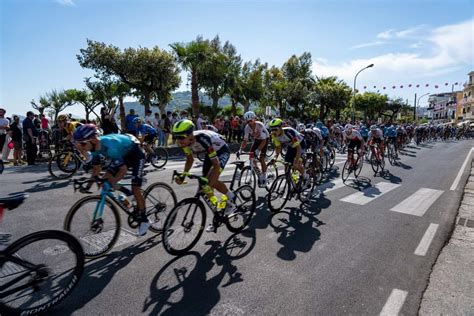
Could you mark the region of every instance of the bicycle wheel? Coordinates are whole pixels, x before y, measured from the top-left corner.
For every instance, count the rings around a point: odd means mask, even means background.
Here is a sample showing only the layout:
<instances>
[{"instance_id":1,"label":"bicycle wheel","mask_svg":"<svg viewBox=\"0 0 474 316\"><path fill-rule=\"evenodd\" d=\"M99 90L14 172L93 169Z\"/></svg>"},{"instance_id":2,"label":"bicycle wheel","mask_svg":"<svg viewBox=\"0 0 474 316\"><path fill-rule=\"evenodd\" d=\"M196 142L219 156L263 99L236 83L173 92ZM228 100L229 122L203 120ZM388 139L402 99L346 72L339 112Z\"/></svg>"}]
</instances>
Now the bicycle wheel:
<instances>
[{"instance_id":1,"label":"bicycle wheel","mask_svg":"<svg viewBox=\"0 0 474 316\"><path fill-rule=\"evenodd\" d=\"M254 190L256 187L256 178L255 174L252 170L250 166L246 166L242 169L241 174L241 176L238 182L238 186L240 187L242 185L248 185L252 187Z\"/></svg>"},{"instance_id":2,"label":"bicycle wheel","mask_svg":"<svg viewBox=\"0 0 474 316\"><path fill-rule=\"evenodd\" d=\"M199 161L204 162L206 155L206 153L199 153L198 155L197 153L197 157Z\"/></svg>"},{"instance_id":3,"label":"bicycle wheel","mask_svg":"<svg viewBox=\"0 0 474 316\"><path fill-rule=\"evenodd\" d=\"M313 194L316 187L316 182L311 176L311 170L307 170L307 171L310 176L309 180L309 185L305 186L304 187L304 183L300 183L300 191L298 195L299 200L303 203L304 203L310 200ZM303 181L305 180L301 180L299 181Z\"/></svg>"},{"instance_id":4,"label":"bicycle wheel","mask_svg":"<svg viewBox=\"0 0 474 316\"><path fill-rule=\"evenodd\" d=\"M278 169L276 164L269 164L268 166L267 164L266 179L266 184L265 188L269 193L272 184L278 176Z\"/></svg>"},{"instance_id":5,"label":"bicycle wheel","mask_svg":"<svg viewBox=\"0 0 474 316\"><path fill-rule=\"evenodd\" d=\"M370 163L373 170L375 174L378 173L379 169L379 163L376 157L373 152L371 152L370 159Z\"/></svg>"},{"instance_id":6,"label":"bicycle wheel","mask_svg":"<svg viewBox=\"0 0 474 316\"><path fill-rule=\"evenodd\" d=\"M230 232L238 233L247 226L251 219L256 207L256 201L255 192L254 188L249 185L245 185L238 188L234 191L236 198L235 202L237 209L233 217L229 218L226 218L225 223Z\"/></svg>"},{"instance_id":7,"label":"bicycle wheel","mask_svg":"<svg viewBox=\"0 0 474 316\"><path fill-rule=\"evenodd\" d=\"M335 162L336 158L336 153L334 148L332 147L331 147L329 152L328 163L328 169L332 168Z\"/></svg>"},{"instance_id":8,"label":"bicycle wheel","mask_svg":"<svg viewBox=\"0 0 474 316\"><path fill-rule=\"evenodd\" d=\"M166 164L168 160L168 153L166 149L162 147L157 147L153 149L154 154L151 157L151 164L156 168L163 168Z\"/></svg>"},{"instance_id":9,"label":"bicycle wheel","mask_svg":"<svg viewBox=\"0 0 474 316\"><path fill-rule=\"evenodd\" d=\"M344 165L343 167L341 176L344 183L348 178L349 176L352 171L351 162L348 160L347 160Z\"/></svg>"},{"instance_id":10,"label":"bicycle wheel","mask_svg":"<svg viewBox=\"0 0 474 316\"><path fill-rule=\"evenodd\" d=\"M0 268L0 286L2 290L1 295L0 314L4 315L29 314L43 313L59 303L70 294L81 278L84 267L84 254L80 243L71 235L62 231L48 230L33 233L18 240L12 244L3 251L2 264Z\"/></svg>"},{"instance_id":11,"label":"bicycle wheel","mask_svg":"<svg viewBox=\"0 0 474 316\"><path fill-rule=\"evenodd\" d=\"M158 182L152 184L146 188L143 194L145 200L146 206L146 214L151 224L149 230L155 233L158 233L162 231L164 222L171 209L175 206L177 202L177 198L175 193L173 189L168 185L164 183Z\"/></svg>"},{"instance_id":12,"label":"bicycle wheel","mask_svg":"<svg viewBox=\"0 0 474 316\"><path fill-rule=\"evenodd\" d=\"M87 196L76 202L71 208L65 218L64 229L76 237L81 242L86 258L97 258L104 255L111 250L118 239L120 234L120 229L121 225L120 216L116 207L110 199L106 198L103 207L103 212L101 217L93 221L93 215L97 207L100 207L101 196Z\"/></svg>"},{"instance_id":13,"label":"bicycle wheel","mask_svg":"<svg viewBox=\"0 0 474 316\"><path fill-rule=\"evenodd\" d=\"M273 142L272 144L271 140L267 147L266 156L268 158L270 158L274 153L275 148L274 147Z\"/></svg>"},{"instance_id":14,"label":"bicycle wheel","mask_svg":"<svg viewBox=\"0 0 474 316\"><path fill-rule=\"evenodd\" d=\"M188 198L179 202L169 213L165 221L163 229L163 244L166 251L167 252L172 255L183 255L195 245L203 233L206 216L205 208L202 202L197 198Z\"/></svg>"},{"instance_id":15,"label":"bicycle wheel","mask_svg":"<svg viewBox=\"0 0 474 316\"><path fill-rule=\"evenodd\" d=\"M328 170L328 158L324 152L320 157L321 169L322 167L323 172L329 171Z\"/></svg>"},{"instance_id":16,"label":"bicycle wheel","mask_svg":"<svg viewBox=\"0 0 474 316\"><path fill-rule=\"evenodd\" d=\"M271 211L275 213L280 211L284 207L286 203L289 198L290 188L290 184L288 183L286 174L282 174L276 178L276 179L273 183L267 196L267 203Z\"/></svg>"},{"instance_id":17,"label":"bicycle wheel","mask_svg":"<svg viewBox=\"0 0 474 316\"><path fill-rule=\"evenodd\" d=\"M63 152L58 153L51 158L48 163L48 170L51 175L55 178L60 179L65 179L73 176L79 167L80 163L77 158L73 153L69 152Z\"/></svg>"}]
</instances>

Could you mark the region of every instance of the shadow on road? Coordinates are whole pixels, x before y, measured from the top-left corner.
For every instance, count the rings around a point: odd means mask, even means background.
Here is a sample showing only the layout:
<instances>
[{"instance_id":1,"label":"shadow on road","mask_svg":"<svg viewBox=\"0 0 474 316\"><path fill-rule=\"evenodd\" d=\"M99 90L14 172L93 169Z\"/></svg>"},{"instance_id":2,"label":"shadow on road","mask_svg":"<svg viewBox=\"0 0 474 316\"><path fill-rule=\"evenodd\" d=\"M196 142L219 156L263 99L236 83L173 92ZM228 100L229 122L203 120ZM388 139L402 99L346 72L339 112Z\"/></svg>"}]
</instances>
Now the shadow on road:
<instances>
[{"instance_id":1,"label":"shadow on road","mask_svg":"<svg viewBox=\"0 0 474 316\"><path fill-rule=\"evenodd\" d=\"M210 247L202 256L197 252L191 252L183 256L174 258L163 267L152 280L150 288L150 295L145 300L142 313L154 315L201 315L210 314L211 310L219 303L221 296L218 287L226 287L244 280L238 270L237 266L233 264L234 260L240 259L248 255L253 249L256 243L255 233L251 231L245 231L231 236L223 243L219 241L208 241L204 243Z\"/></svg>"}]
</instances>

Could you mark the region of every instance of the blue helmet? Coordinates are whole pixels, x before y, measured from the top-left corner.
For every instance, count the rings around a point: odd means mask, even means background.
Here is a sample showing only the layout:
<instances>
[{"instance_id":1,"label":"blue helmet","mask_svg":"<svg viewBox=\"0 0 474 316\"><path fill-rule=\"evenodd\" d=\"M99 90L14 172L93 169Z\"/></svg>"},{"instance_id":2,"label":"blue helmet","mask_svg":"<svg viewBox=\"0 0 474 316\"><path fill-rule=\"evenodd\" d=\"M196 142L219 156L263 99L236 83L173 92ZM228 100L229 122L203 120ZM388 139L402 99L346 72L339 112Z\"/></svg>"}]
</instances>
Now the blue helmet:
<instances>
[{"instance_id":1,"label":"blue helmet","mask_svg":"<svg viewBox=\"0 0 474 316\"><path fill-rule=\"evenodd\" d=\"M85 124L81 126L80 126L74 131L73 136L74 141L84 141L89 139L98 134L97 128L95 125L91 124Z\"/></svg>"},{"instance_id":2,"label":"blue helmet","mask_svg":"<svg viewBox=\"0 0 474 316\"><path fill-rule=\"evenodd\" d=\"M322 126L323 128L323 123L320 121L319 120L316 124L316 127L320 129L321 129Z\"/></svg>"},{"instance_id":3,"label":"blue helmet","mask_svg":"<svg viewBox=\"0 0 474 316\"><path fill-rule=\"evenodd\" d=\"M137 123L141 124L142 123L142 119L140 117L136 117L133 119L133 123L135 124Z\"/></svg>"}]
</instances>

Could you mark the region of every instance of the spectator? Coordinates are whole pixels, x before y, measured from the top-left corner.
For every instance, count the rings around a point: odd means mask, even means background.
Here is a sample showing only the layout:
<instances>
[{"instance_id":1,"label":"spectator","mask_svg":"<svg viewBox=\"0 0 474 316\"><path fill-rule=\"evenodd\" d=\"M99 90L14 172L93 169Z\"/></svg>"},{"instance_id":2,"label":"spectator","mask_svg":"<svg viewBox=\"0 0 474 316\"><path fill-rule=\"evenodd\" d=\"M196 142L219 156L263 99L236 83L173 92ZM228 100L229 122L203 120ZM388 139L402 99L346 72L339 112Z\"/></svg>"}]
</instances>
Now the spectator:
<instances>
[{"instance_id":1,"label":"spectator","mask_svg":"<svg viewBox=\"0 0 474 316\"><path fill-rule=\"evenodd\" d=\"M34 165L35 163L37 152L36 138L38 135L38 131L34 123L34 112L28 111L26 115L27 116L22 123L23 127L23 138L26 144L26 151L27 161L28 165Z\"/></svg>"},{"instance_id":2,"label":"spectator","mask_svg":"<svg viewBox=\"0 0 474 316\"><path fill-rule=\"evenodd\" d=\"M165 132L164 134L165 120L166 116L163 114L161 118L161 119L158 120L158 130L157 128L158 134L158 145L161 146L165 146ZM158 116L158 113L157 114Z\"/></svg>"},{"instance_id":3,"label":"spectator","mask_svg":"<svg viewBox=\"0 0 474 316\"><path fill-rule=\"evenodd\" d=\"M223 130L224 134L223 134L227 140L227 142L230 142L230 133L231 135L230 121L228 117L226 117L224 122L224 126Z\"/></svg>"},{"instance_id":4,"label":"spectator","mask_svg":"<svg viewBox=\"0 0 474 316\"><path fill-rule=\"evenodd\" d=\"M0 160L2 155L4 145L6 141L7 132L9 128L10 123L8 119L6 117L5 119L6 110L2 108L0 108Z\"/></svg>"},{"instance_id":5,"label":"spectator","mask_svg":"<svg viewBox=\"0 0 474 316\"><path fill-rule=\"evenodd\" d=\"M41 120L40 120L38 115L36 114L34 114L34 118L33 122L37 130L38 128L38 130L41 129Z\"/></svg>"},{"instance_id":6,"label":"spectator","mask_svg":"<svg viewBox=\"0 0 474 316\"><path fill-rule=\"evenodd\" d=\"M162 114L162 118L164 121L164 146L167 146L168 144L169 135L171 131L171 126L172 128L171 121L169 115Z\"/></svg>"},{"instance_id":7,"label":"spectator","mask_svg":"<svg viewBox=\"0 0 474 316\"><path fill-rule=\"evenodd\" d=\"M130 109L129 114L125 117L126 125L126 132L128 133L136 136L137 133L135 124L133 122L134 118L138 117L138 115L136 115L134 109Z\"/></svg>"},{"instance_id":8,"label":"spectator","mask_svg":"<svg viewBox=\"0 0 474 316\"><path fill-rule=\"evenodd\" d=\"M180 115L181 117L181 119L188 119L188 112L186 110L182 110L184 111L181 111Z\"/></svg>"},{"instance_id":9,"label":"spectator","mask_svg":"<svg viewBox=\"0 0 474 316\"><path fill-rule=\"evenodd\" d=\"M230 140L231 142L236 139L238 131L238 117L236 116L234 116L231 121L231 135Z\"/></svg>"},{"instance_id":10,"label":"spectator","mask_svg":"<svg viewBox=\"0 0 474 316\"><path fill-rule=\"evenodd\" d=\"M244 129L244 125L243 123L238 116L236 118L238 123L237 132L237 142L240 143L242 142L243 133Z\"/></svg>"},{"instance_id":11,"label":"spectator","mask_svg":"<svg viewBox=\"0 0 474 316\"><path fill-rule=\"evenodd\" d=\"M153 122L154 118L152 116L152 111L147 109L146 114L144 120L146 125L147 124L151 126L153 126Z\"/></svg>"},{"instance_id":12,"label":"spectator","mask_svg":"<svg viewBox=\"0 0 474 316\"><path fill-rule=\"evenodd\" d=\"M10 136L11 136L14 147L14 151L13 155L14 163L15 166L21 164L22 148L22 132L19 124L20 124L19 118L16 114L13 117L13 122L10 126Z\"/></svg>"},{"instance_id":13,"label":"spectator","mask_svg":"<svg viewBox=\"0 0 474 316\"><path fill-rule=\"evenodd\" d=\"M110 115L105 107L102 107L101 110L101 127L103 131L104 136L105 135L114 133L114 128L111 115Z\"/></svg>"},{"instance_id":14,"label":"spectator","mask_svg":"<svg viewBox=\"0 0 474 316\"><path fill-rule=\"evenodd\" d=\"M197 130L199 130L203 129L203 126L205 122L203 118L202 119L202 114L200 114L202 113L198 114L198 118L196 124Z\"/></svg>"},{"instance_id":15,"label":"spectator","mask_svg":"<svg viewBox=\"0 0 474 316\"><path fill-rule=\"evenodd\" d=\"M40 116L41 129L48 130L50 129L49 122L49 121L45 116L44 114L40 114L39 118Z\"/></svg>"}]
</instances>

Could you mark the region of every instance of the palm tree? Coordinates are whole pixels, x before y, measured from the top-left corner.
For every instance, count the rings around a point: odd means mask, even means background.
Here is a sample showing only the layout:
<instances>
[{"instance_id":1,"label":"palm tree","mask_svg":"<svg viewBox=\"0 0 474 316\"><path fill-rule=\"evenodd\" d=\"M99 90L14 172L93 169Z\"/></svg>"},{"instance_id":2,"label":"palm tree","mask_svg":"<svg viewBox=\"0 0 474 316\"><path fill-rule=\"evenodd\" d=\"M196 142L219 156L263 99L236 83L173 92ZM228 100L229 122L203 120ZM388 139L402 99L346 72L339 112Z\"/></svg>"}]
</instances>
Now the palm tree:
<instances>
[{"instance_id":1,"label":"palm tree","mask_svg":"<svg viewBox=\"0 0 474 316\"><path fill-rule=\"evenodd\" d=\"M202 39L199 35L195 40L185 44L181 43L175 43L170 45L177 57L178 62L182 65L183 69L190 72L191 80L192 106L193 115L197 115L199 112L199 98L198 91L200 87L198 75L200 67L207 61L211 53L209 42Z\"/></svg>"}]
</instances>

